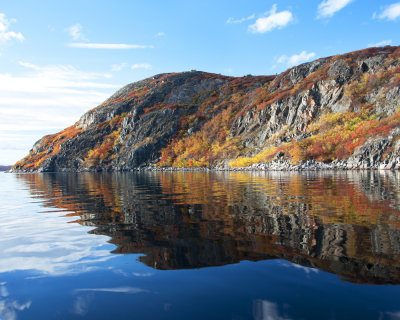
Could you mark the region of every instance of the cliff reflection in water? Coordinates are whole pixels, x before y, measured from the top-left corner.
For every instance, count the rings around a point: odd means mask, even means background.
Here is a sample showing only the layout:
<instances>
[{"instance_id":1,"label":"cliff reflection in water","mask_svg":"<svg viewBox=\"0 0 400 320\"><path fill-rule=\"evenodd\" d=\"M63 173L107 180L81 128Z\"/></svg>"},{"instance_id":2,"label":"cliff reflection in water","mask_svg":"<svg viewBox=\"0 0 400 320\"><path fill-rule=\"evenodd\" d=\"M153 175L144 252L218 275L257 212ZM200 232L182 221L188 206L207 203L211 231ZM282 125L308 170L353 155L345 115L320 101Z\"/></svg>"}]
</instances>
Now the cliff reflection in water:
<instances>
[{"instance_id":1,"label":"cliff reflection in water","mask_svg":"<svg viewBox=\"0 0 400 320\"><path fill-rule=\"evenodd\" d=\"M35 196L44 197L49 206L65 208L76 213L78 223L96 227L91 232L112 237L110 241L118 247L112 253L142 253L141 262L158 269L177 269L224 265L245 260L283 259L305 266L319 269L340 275L344 280L360 283L400 283L400 204L399 173L382 172L302 173L257 173L235 172L223 173L182 172L176 173L67 174L19 175L30 187Z\"/></svg>"}]
</instances>

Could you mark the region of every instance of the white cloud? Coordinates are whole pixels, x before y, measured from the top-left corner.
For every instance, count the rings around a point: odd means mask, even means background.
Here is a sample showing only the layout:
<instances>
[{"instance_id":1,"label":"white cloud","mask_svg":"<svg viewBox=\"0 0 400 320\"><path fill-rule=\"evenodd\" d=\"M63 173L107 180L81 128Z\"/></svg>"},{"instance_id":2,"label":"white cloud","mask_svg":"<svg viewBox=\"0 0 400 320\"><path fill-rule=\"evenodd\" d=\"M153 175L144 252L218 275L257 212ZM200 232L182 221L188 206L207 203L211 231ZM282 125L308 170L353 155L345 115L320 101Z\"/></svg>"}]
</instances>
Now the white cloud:
<instances>
[{"instance_id":1,"label":"white cloud","mask_svg":"<svg viewBox=\"0 0 400 320\"><path fill-rule=\"evenodd\" d=\"M105 73L101 73L87 72L81 71L74 67L70 65L52 65L41 67L28 62L19 61L19 64L22 66L39 71L38 76L39 74L40 78L49 80L48 83L49 86L56 87L60 86L75 87L81 88L81 86L88 87L104 87L103 84L96 83L78 82L81 81L101 79L108 79L112 77L111 74ZM59 80L68 80L71 82L65 83L60 83ZM108 84L106 87L110 87Z\"/></svg>"},{"instance_id":2,"label":"white cloud","mask_svg":"<svg viewBox=\"0 0 400 320\"><path fill-rule=\"evenodd\" d=\"M400 17L400 2L396 3L395 3L385 8L382 13L378 15L378 18L381 19L385 19L391 21L393 21ZM376 14L374 14L374 17L376 17Z\"/></svg>"},{"instance_id":3,"label":"white cloud","mask_svg":"<svg viewBox=\"0 0 400 320\"><path fill-rule=\"evenodd\" d=\"M250 15L250 16L239 19L235 19L231 17L226 21L227 24L231 24L242 23L246 21L251 20L255 18L255 14L254 14Z\"/></svg>"},{"instance_id":4,"label":"white cloud","mask_svg":"<svg viewBox=\"0 0 400 320\"><path fill-rule=\"evenodd\" d=\"M19 61L18 63L22 66L28 68L36 70L40 70L41 69L40 67L35 65L28 62Z\"/></svg>"},{"instance_id":5,"label":"white cloud","mask_svg":"<svg viewBox=\"0 0 400 320\"><path fill-rule=\"evenodd\" d=\"M318 12L317 17L320 18L326 18L331 17L338 11L342 9L354 0L326 0L322 2L321 2L318 7Z\"/></svg>"},{"instance_id":6,"label":"white cloud","mask_svg":"<svg viewBox=\"0 0 400 320\"><path fill-rule=\"evenodd\" d=\"M98 49L112 49L116 50L131 49L139 49L154 48L154 46L150 45L146 45L128 44L98 43L70 43L66 46L77 48Z\"/></svg>"},{"instance_id":7,"label":"white cloud","mask_svg":"<svg viewBox=\"0 0 400 320\"><path fill-rule=\"evenodd\" d=\"M14 19L9 20L5 18L5 14L1 13L0 14L0 42L5 42L9 41L13 39L17 40L22 41L24 40L24 36L19 32L9 31L9 27L11 23L17 21Z\"/></svg>"},{"instance_id":8,"label":"white cloud","mask_svg":"<svg viewBox=\"0 0 400 320\"><path fill-rule=\"evenodd\" d=\"M164 32L158 32L156 35L156 37L162 37L166 35Z\"/></svg>"},{"instance_id":9,"label":"white cloud","mask_svg":"<svg viewBox=\"0 0 400 320\"><path fill-rule=\"evenodd\" d=\"M368 44L368 47L377 47L390 45L392 44L392 40L383 40L383 41L376 43L372 43Z\"/></svg>"},{"instance_id":10,"label":"white cloud","mask_svg":"<svg viewBox=\"0 0 400 320\"><path fill-rule=\"evenodd\" d=\"M84 35L82 32L82 26L78 23L66 29L74 41L86 41L88 40Z\"/></svg>"},{"instance_id":11,"label":"white cloud","mask_svg":"<svg viewBox=\"0 0 400 320\"><path fill-rule=\"evenodd\" d=\"M39 66L29 62L19 61L20 66L24 67L22 75L18 76L0 72L0 94L1 98L0 107L0 163L12 164L28 153L33 143L45 134L54 133L76 122L84 112L98 105L111 95L121 85L110 83L111 74L103 73L86 72L69 65ZM28 137L20 136L29 129L30 131ZM17 148L18 152L9 152L10 150Z\"/></svg>"},{"instance_id":12,"label":"white cloud","mask_svg":"<svg viewBox=\"0 0 400 320\"><path fill-rule=\"evenodd\" d=\"M140 63L136 64L133 64L131 67L131 69L151 69L152 67L152 65L148 63ZM117 64L113 64L111 67L111 71L120 71L124 69L128 64L124 62L123 63Z\"/></svg>"},{"instance_id":13,"label":"white cloud","mask_svg":"<svg viewBox=\"0 0 400 320\"><path fill-rule=\"evenodd\" d=\"M119 64L113 64L111 67L111 71L113 71L114 72L123 70L127 65L127 63L125 62L123 62Z\"/></svg>"},{"instance_id":14,"label":"white cloud","mask_svg":"<svg viewBox=\"0 0 400 320\"><path fill-rule=\"evenodd\" d=\"M288 24L293 20L293 16L291 12L286 10L286 11L277 12L277 6L275 3L267 14L268 16L256 19L256 22L248 27L249 31L253 33L265 33L271 31L276 28L280 29L284 27Z\"/></svg>"},{"instance_id":15,"label":"white cloud","mask_svg":"<svg viewBox=\"0 0 400 320\"><path fill-rule=\"evenodd\" d=\"M317 55L313 52L307 53L307 51L302 51L301 53L292 55L292 56L283 55L281 56L277 59L277 63L281 64L285 64L288 66L294 66L299 64L302 62L308 61L316 56Z\"/></svg>"},{"instance_id":16,"label":"white cloud","mask_svg":"<svg viewBox=\"0 0 400 320\"><path fill-rule=\"evenodd\" d=\"M148 63L141 63L139 64L135 64L131 66L131 69L151 69L152 67L152 65Z\"/></svg>"}]
</instances>

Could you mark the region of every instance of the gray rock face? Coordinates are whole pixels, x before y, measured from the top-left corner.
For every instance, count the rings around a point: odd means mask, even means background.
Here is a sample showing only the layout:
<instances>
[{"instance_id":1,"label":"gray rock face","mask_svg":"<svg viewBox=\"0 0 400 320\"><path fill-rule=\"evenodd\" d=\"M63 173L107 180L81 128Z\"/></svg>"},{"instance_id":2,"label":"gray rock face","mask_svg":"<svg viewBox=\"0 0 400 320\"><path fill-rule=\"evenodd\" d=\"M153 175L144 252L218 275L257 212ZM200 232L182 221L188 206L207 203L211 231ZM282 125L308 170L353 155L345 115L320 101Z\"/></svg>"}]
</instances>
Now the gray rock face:
<instances>
[{"instance_id":1,"label":"gray rock face","mask_svg":"<svg viewBox=\"0 0 400 320\"><path fill-rule=\"evenodd\" d=\"M276 78L271 84L269 88L273 91L279 88L283 88L288 87L300 82L319 69L326 65L329 59L325 58L321 59L311 62L302 64L298 66L292 68L283 73Z\"/></svg>"},{"instance_id":2,"label":"gray rock face","mask_svg":"<svg viewBox=\"0 0 400 320\"><path fill-rule=\"evenodd\" d=\"M352 76L353 72L352 68L342 59L340 59L334 62L333 62L328 71L328 76L333 79L338 83L342 84L350 80L351 76Z\"/></svg>"}]
</instances>

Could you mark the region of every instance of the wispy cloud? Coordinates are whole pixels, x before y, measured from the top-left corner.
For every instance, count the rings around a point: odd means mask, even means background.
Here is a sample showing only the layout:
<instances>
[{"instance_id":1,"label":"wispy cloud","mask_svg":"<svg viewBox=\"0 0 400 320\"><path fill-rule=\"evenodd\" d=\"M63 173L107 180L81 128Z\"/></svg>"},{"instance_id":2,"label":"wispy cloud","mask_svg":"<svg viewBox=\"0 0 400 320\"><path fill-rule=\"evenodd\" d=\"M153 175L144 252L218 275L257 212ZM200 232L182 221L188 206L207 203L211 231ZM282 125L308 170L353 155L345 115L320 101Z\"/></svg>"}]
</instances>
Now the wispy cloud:
<instances>
[{"instance_id":1,"label":"wispy cloud","mask_svg":"<svg viewBox=\"0 0 400 320\"><path fill-rule=\"evenodd\" d=\"M292 55L290 56L284 55L280 56L277 60L277 63L281 64L285 64L288 66L294 66L306 61L308 61L316 56L317 55L313 52L308 53L307 51L302 51L301 53Z\"/></svg>"},{"instance_id":2,"label":"wispy cloud","mask_svg":"<svg viewBox=\"0 0 400 320\"><path fill-rule=\"evenodd\" d=\"M140 45L136 44L116 43L94 43L88 42L88 39L84 35L82 31L82 26L78 23L66 29L74 41L85 41L83 42L71 42L67 44L68 47L88 49L99 49L116 50L139 49L143 49L154 48L154 45ZM161 36L166 35L161 32L156 35Z\"/></svg>"},{"instance_id":3,"label":"wispy cloud","mask_svg":"<svg viewBox=\"0 0 400 320\"><path fill-rule=\"evenodd\" d=\"M76 122L83 113L99 104L121 86L111 82L111 74L105 73L86 72L69 65L55 65L41 66L25 61L20 61L19 65L24 68L22 75L17 76L4 73L0 73L0 94L1 98L0 111L0 133L1 137L0 152L0 163L13 163L23 156L23 152L27 154L32 144L44 134L44 130L48 133L58 131ZM3 151L13 144L25 148L25 152L21 151L11 153ZM20 137L21 131L31 130L29 137Z\"/></svg>"},{"instance_id":4,"label":"wispy cloud","mask_svg":"<svg viewBox=\"0 0 400 320\"><path fill-rule=\"evenodd\" d=\"M151 69L152 67L152 65L148 63L138 63L140 64L135 64L131 66L131 69Z\"/></svg>"},{"instance_id":5,"label":"wispy cloud","mask_svg":"<svg viewBox=\"0 0 400 320\"><path fill-rule=\"evenodd\" d=\"M66 29L66 30L75 42L76 41L86 41L88 40L84 35L82 31L82 26L78 23L74 25Z\"/></svg>"},{"instance_id":6,"label":"wispy cloud","mask_svg":"<svg viewBox=\"0 0 400 320\"><path fill-rule=\"evenodd\" d=\"M129 65L125 62L123 62L119 64L113 64L111 67L111 71L115 72L120 71L126 68ZM152 67L152 65L148 63L136 63L138 64L134 64L129 68L134 69L151 69Z\"/></svg>"},{"instance_id":7,"label":"wispy cloud","mask_svg":"<svg viewBox=\"0 0 400 320\"><path fill-rule=\"evenodd\" d=\"M154 36L158 37L162 37L166 35L165 32L159 32Z\"/></svg>"},{"instance_id":8,"label":"wispy cloud","mask_svg":"<svg viewBox=\"0 0 400 320\"><path fill-rule=\"evenodd\" d=\"M16 22L16 20L14 19L9 20L6 18L4 13L0 13L0 42L6 42L14 39L19 41L23 41L24 37L21 32L17 32L11 31L9 29L11 23Z\"/></svg>"},{"instance_id":9,"label":"wispy cloud","mask_svg":"<svg viewBox=\"0 0 400 320\"><path fill-rule=\"evenodd\" d=\"M152 45L143 45L131 44L103 43L86 43L79 42L75 43L68 43L67 46L76 48L95 49L107 49L116 50L135 49L139 49L154 48L154 46Z\"/></svg>"},{"instance_id":10,"label":"wispy cloud","mask_svg":"<svg viewBox=\"0 0 400 320\"><path fill-rule=\"evenodd\" d=\"M111 71L113 71L114 72L123 70L126 66L127 67L128 64L125 62L123 62L119 64L113 64L111 67Z\"/></svg>"},{"instance_id":11,"label":"wispy cloud","mask_svg":"<svg viewBox=\"0 0 400 320\"><path fill-rule=\"evenodd\" d=\"M104 73L88 72L82 71L70 65L54 65L40 66L33 64L29 62L19 61L20 65L33 70L39 71L38 76L43 79L52 79L48 83L49 86L54 87L64 86L65 85L69 87L76 87L80 88L85 87L104 87L104 85L99 83L78 82L84 80L108 79L112 77L110 73ZM70 80L70 82L66 82L60 83L59 80ZM105 87L109 88L111 86L107 84ZM111 87L115 87L113 84ZM35 88L38 86L34 86L34 90ZM31 88L27 88L28 90Z\"/></svg>"},{"instance_id":12,"label":"wispy cloud","mask_svg":"<svg viewBox=\"0 0 400 320\"><path fill-rule=\"evenodd\" d=\"M225 22L228 24L232 24L243 23L243 22L251 20L255 18L255 14L253 14L251 15L243 18L237 19L231 17Z\"/></svg>"},{"instance_id":13,"label":"wispy cloud","mask_svg":"<svg viewBox=\"0 0 400 320\"><path fill-rule=\"evenodd\" d=\"M290 23L293 19L293 14L288 10L277 12L277 6L278 5L274 4L269 12L265 13L268 15L266 17L258 18L255 23L250 25L248 28L250 32L255 33L264 33L272 31L274 29L280 29L284 27Z\"/></svg>"},{"instance_id":14,"label":"wispy cloud","mask_svg":"<svg viewBox=\"0 0 400 320\"><path fill-rule=\"evenodd\" d=\"M376 18L376 17L383 20L393 21L397 20L400 16L400 2L392 4L391 5L383 9L383 11L378 15L375 13L373 17Z\"/></svg>"},{"instance_id":15,"label":"wispy cloud","mask_svg":"<svg viewBox=\"0 0 400 320\"><path fill-rule=\"evenodd\" d=\"M383 41L376 43L372 43L368 44L368 47L377 47L390 45L392 44L392 40L383 40Z\"/></svg>"},{"instance_id":16,"label":"wispy cloud","mask_svg":"<svg viewBox=\"0 0 400 320\"><path fill-rule=\"evenodd\" d=\"M318 9L317 17L320 18L328 18L333 16L334 14L342 9L352 2L354 0L325 0L319 4Z\"/></svg>"},{"instance_id":17,"label":"wispy cloud","mask_svg":"<svg viewBox=\"0 0 400 320\"><path fill-rule=\"evenodd\" d=\"M18 62L21 66L35 70L39 70L41 69L40 67L28 62L20 61Z\"/></svg>"}]
</instances>

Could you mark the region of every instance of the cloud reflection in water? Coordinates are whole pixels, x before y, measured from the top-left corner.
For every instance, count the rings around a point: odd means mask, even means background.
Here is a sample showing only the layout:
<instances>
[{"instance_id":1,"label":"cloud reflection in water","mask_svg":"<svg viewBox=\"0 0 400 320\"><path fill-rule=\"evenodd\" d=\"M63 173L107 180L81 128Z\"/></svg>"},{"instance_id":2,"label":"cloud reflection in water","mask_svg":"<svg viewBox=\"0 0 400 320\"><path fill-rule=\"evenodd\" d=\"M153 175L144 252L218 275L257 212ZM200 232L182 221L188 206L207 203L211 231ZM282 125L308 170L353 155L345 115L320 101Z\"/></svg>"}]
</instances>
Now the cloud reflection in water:
<instances>
[{"instance_id":1,"label":"cloud reflection in water","mask_svg":"<svg viewBox=\"0 0 400 320\"><path fill-rule=\"evenodd\" d=\"M40 275L60 275L80 273L93 270L95 264L115 257L109 253L113 246L107 243L110 237L87 234L91 228L72 223L73 218L62 217L69 211L60 210L49 212L44 209L47 200L42 198L38 201L32 202L33 195L26 190L26 185L19 185L19 181L10 175L3 175L0 185L1 190L7 190L7 187L16 191L9 194L0 196L0 228L1 232L0 247L2 254L0 261L0 273L22 270L31 270ZM4 206L7 202L19 204L15 206Z\"/></svg>"},{"instance_id":2,"label":"cloud reflection in water","mask_svg":"<svg viewBox=\"0 0 400 320\"><path fill-rule=\"evenodd\" d=\"M16 300L7 297L9 296L7 287L5 282L1 283L0 284L0 319L9 320L16 320L17 318L17 313L26 309L29 309L32 303L31 301L26 301L28 302L21 303Z\"/></svg>"},{"instance_id":3,"label":"cloud reflection in water","mask_svg":"<svg viewBox=\"0 0 400 320\"><path fill-rule=\"evenodd\" d=\"M253 310L254 320L289 320L291 319L285 316L281 316L279 312L278 305L275 303L265 300L255 300L253 306Z\"/></svg>"}]
</instances>

